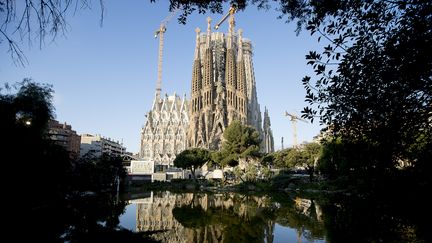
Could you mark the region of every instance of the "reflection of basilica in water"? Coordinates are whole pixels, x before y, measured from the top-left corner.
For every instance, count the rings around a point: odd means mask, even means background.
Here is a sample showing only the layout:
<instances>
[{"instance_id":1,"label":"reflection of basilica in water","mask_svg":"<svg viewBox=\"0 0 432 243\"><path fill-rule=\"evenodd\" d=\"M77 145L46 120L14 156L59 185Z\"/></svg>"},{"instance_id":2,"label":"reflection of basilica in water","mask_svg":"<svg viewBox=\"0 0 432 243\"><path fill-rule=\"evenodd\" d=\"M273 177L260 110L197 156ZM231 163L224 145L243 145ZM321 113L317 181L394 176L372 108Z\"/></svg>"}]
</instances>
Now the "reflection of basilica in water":
<instances>
[{"instance_id":1,"label":"reflection of basilica in water","mask_svg":"<svg viewBox=\"0 0 432 243\"><path fill-rule=\"evenodd\" d=\"M190 193L182 194L176 194L168 192L159 192L152 195L148 198L132 202L137 203L136 228L136 232L156 232L151 236L156 240L166 242L223 242L222 231L222 225L210 225L198 228L186 228L176 220L172 212L175 207L180 207L186 205L194 205L194 207L199 207L206 210L212 207L221 208L229 208L233 206L232 200L226 200L222 197L205 195L199 195Z\"/></svg>"},{"instance_id":2,"label":"reflection of basilica in water","mask_svg":"<svg viewBox=\"0 0 432 243\"><path fill-rule=\"evenodd\" d=\"M173 208L176 206L177 197L175 194L165 193L162 195L153 196L153 191L150 197L143 202L137 202L136 223L136 232L146 232L150 231L157 232L152 236L157 240L165 242L189 242L184 237L186 234L186 229L177 221L175 219L172 213Z\"/></svg>"},{"instance_id":3,"label":"reflection of basilica in water","mask_svg":"<svg viewBox=\"0 0 432 243\"><path fill-rule=\"evenodd\" d=\"M273 242L275 225L280 217L284 218L289 211L283 210L280 204L272 201L267 195L262 197L229 193L221 194L187 193L153 192L147 197L129 201L136 204L136 232L152 232L151 237L157 241L166 242L240 242L246 241ZM296 199L293 208L297 215L301 215L310 210L311 204L307 201ZM297 241L301 242L302 228L297 233ZM283 220L279 223L284 224ZM314 211L318 208L314 207Z\"/></svg>"},{"instance_id":4,"label":"reflection of basilica in water","mask_svg":"<svg viewBox=\"0 0 432 243\"><path fill-rule=\"evenodd\" d=\"M141 193L124 195L130 198L140 198L128 201L134 204L128 205L125 212L120 220L120 228L146 233L136 234L140 237L150 237L159 242L228 242L241 243L264 242L268 243L279 242L311 242L315 243L334 242L430 242L422 230L428 230L427 224L412 223L409 218L404 218L394 212L395 208L378 202L369 198L365 199L349 196L333 195L325 197L317 196L316 198L300 197L301 194L289 192L275 192L267 194L253 195L232 192L220 193L208 193L200 192L196 193L145 192ZM407 215L410 211L403 211L403 216Z\"/></svg>"}]
</instances>

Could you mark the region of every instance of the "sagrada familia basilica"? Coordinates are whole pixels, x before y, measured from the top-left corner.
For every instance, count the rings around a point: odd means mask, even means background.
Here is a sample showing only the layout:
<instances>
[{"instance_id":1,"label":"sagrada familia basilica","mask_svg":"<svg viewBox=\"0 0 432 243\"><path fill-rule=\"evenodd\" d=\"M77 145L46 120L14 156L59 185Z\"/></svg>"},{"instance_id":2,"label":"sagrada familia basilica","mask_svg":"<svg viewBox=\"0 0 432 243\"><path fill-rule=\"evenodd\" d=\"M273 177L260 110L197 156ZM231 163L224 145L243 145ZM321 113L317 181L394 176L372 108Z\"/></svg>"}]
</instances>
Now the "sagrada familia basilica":
<instances>
[{"instance_id":1,"label":"sagrada familia basilica","mask_svg":"<svg viewBox=\"0 0 432 243\"><path fill-rule=\"evenodd\" d=\"M251 41L244 38L242 30L234 31L235 22L233 16L229 20L229 33L211 32L211 19L207 18L207 31L202 33L198 27L196 31L196 45L192 71L190 99L176 95L161 97L160 90L157 90L151 110L146 115L146 121L141 132L141 140L140 159L148 161L154 161L156 170L161 170L171 167L176 155L187 148L201 147L213 150L217 150L221 148L223 140L223 132L232 121L238 120L244 124L254 127L259 133L262 140L262 152L274 152L273 138L267 108L262 118L257 96L256 83L252 58L253 52Z\"/></svg>"}]
</instances>

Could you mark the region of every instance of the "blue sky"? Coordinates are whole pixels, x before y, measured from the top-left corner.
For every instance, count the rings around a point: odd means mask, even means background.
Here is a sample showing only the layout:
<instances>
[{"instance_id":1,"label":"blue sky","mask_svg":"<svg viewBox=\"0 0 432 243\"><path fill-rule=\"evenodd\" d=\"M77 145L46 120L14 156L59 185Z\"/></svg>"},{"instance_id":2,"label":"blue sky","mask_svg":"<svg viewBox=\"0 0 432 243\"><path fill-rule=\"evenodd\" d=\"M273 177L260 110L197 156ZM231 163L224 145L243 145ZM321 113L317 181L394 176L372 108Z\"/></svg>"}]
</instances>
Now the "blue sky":
<instances>
[{"instance_id":1,"label":"blue sky","mask_svg":"<svg viewBox=\"0 0 432 243\"><path fill-rule=\"evenodd\" d=\"M40 50L37 39L30 48L26 43L21 44L30 64L24 67L16 67L9 57L4 41L0 46L0 84L17 82L28 76L37 82L53 84L55 92L54 99L57 120L71 124L73 129L80 133L100 134L123 142L129 152L138 152L140 144L140 131L145 121L144 115L151 107L156 87L157 71L158 39L154 39L154 33L164 18L169 15L168 8L168 1L159 1L152 4L147 1L124 1L106 0L103 27L99 26L100 12L97 1L94 2L92 10L84 10L68 16L69 27L65 36L60 36L52 43L48 38L45 45ZM292 123L284 115L284 111L300 114L305 105L304 98L305 92L301 83L302 76L312 73L311 67L306 66L305 55L310 50L315 50L319 48L315 38L305 31L296 37L294 24L286 24L282 19L277 19L278 13L274 10L257 10L255 6L251 6L243 12L236 13L236 29L242 28L244 37L252 41L254 48L254 67L257 86L258 98L262 111L267 107L270 115L276 148L281 148L281 137L284 137L284 147L291 146L293 139ZM209 15L215 24L223 15L200 14L194 13L189 17L186 25L180 25L174 17L168 25L165 35L162 93L189 95L195 42L195 27L206 30L206 19ZM313 137L319 133L320 128L315 120L314 124L298 123L298 142L311 141ZM226 22L221 26L220 31L226 32L228 26Z\"/></svg>"}]
</instances>

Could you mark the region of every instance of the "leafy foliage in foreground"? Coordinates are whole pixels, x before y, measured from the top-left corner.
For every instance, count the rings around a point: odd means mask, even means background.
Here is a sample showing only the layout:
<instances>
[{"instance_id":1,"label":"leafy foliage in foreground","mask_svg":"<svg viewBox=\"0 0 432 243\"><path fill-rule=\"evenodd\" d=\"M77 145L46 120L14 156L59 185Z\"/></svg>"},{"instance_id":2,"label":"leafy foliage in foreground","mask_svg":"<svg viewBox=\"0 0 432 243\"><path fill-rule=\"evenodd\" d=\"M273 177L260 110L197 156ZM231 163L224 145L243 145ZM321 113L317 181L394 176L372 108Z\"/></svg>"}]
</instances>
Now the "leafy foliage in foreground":
<instances>
[{"instance_id":1,"label":"leafy foliage in foreground","mask_svg":"<svg viewBox=\"0 0 432 243\"><path fill-rule=\"evenodd\" d=\"M173 161L175 167L186 169L190 169L195 180L195 170L198 168L202 167L206 162L210 160L210 153L208 150L200 148L191 148L193 149L188 149L183 151L175 157L174 162Z\"/></svg>"},{"instance_id":2,"label":"leafy foliage in foreground","mask_svg":"<svg viewBox=\"0 0 432 243\"><path fill-rule=\"evenodd\" d=\"M318 40L325 38L331 43L320 53L312 50L306 57L315 72L316 77L305 77L302 82L307 92L306 100L310 105L303 110L303 116L313 120L317 115L322 124L326 125L332 136L338 139L329 147L343 145L345 147L338 151L344 158L339 158L337 162L344 160L346 168L373 171L383 174L386 170L395 168L402 161L421 171L430 164L424 159L426 154L431 154L432 138L432 128L431 124L432 110L432 52L430 47L432 43L432 5L431 1L350 1L341 3L333 10L329 9L322 18L314 13L307 25L307 29L314 35L318 35ZM421 148L410 153L412 147Z\"/></svg>"},{"instance_id":3,"label":"leafy foliage in foreground","mask_svg":"<svg viewBox=\"0 0 432 243\"><path fill-rule=\"evenodd\" d=\"M23 82L10 86L6 85L0 92L0 131L3 137L0 148L5 165L4 172L16 176L7 187L12 193L14 200L20 202L25 202L24 210L17 210L17 218L27 218L27 223L32 225L25 234L14 236L16 240L27 241L26 237L32 237L31 241L38 240L52 242L60 241L62 235L73 240L90 238L104 234L133 236L132 232L117 232L118 217L123 211L125 204L117 201L113 193L117 176L121 179L126 175L120 159L116 158L105 157L80 161L73 161L66 150L49 139L47 131L49 119L54 118L54 109L52 103L52 95L53 91L51 86L35 83L26 78ZM101 226L99 222L106 222L106 226Z\"/></svg>"}]
</instances>

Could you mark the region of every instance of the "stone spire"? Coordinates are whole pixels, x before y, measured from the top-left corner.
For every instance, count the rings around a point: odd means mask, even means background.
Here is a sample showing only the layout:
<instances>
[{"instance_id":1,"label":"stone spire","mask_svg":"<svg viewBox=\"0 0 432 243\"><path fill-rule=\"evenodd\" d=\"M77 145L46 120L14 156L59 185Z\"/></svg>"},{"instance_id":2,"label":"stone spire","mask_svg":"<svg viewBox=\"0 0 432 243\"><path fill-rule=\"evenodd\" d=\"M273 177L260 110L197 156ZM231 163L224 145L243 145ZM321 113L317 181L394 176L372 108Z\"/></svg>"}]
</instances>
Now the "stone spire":
<instances>
[{"instance_id":1,"label":"stone spire","mask_svg":"<svg viewBox=\"0 0 432 243\"><path fill-rule=\"evenodd\" d=\"M238 31L238 47L237 62L239 62L243 60L243 44L242 35L243 31L244 30L240 29Z\"/></svg>"},{"instance_id":2,"label":"stone spire","mask_svg":"<svg viewBox=\"0 0 432 243\"><path fill-rule=\"evenodd\" d=\"M274 152L274 140L271 128L271 124L270 119L267 108L265 106L264 117L263 126L264 148L264 152L269 153ZM282 139L282 145L283 143L283 137Z\"/></svg>"},{"instance_id":3,"label":"stone spire","mask_svg":"<svg viewBox=\"0 0 432 243\"><path fill-rule=\"evenodd\" d=\"M200 51L199 53L200 49L200 28L197 27L195 30L196 34L196 46L195 51L194 60L196 60L200 58Z\"/></svg>"},{"instance_id":4,"label":"stone spire","mask_svg":"<svg viewBox=\"0 0 432 243\"><path fill-rule=\"evenodd\" d=\"M212 93L213 93L211 89L213 88L213 53L210 40L211 40L211 31L210 33L211 27L210 29L211 23L211 19L209 16L207 19L208 27L207 29L206 46L204 58L203 75L203 107L211 105L213 100Z\"/></svg>"},{"instance_id":5,"label":"stone spire","mask_svg":"<svg viewBox=\"0 0 432 243\"><path fill-rule=\"evenodd\" d=\"M232 37L234 33L235 22L234 18L234 14L230 14L229 25L229 33L231 36Z\"/></svg>"},{"instance_id":6,"label":"stone spire","mask_svg":"<svg viewBox=\"0 0 432 243\"><path fill-rule=\"evenodd\" d=\"M225 65L225 79L227 94L227 101L228 119L228 123L229 123L237 118L235 110L236 110L237 105L236 88L237 84L236 71L236 62L233 41L234 35L233 31L235 22L234 20L234 16L231 15L229 21L229 30L227 38L226 62Z\"/></svg>"},{"instance_id":7,"label":"stone spire","mask_svg":"<svg viewBox=\"0 0 432 243\"><path fill-rule=\"evenodd\" d=\"M246 84L245 67L243 58L242 37L242 31L240 28L238 31L238 43L237 64L237 109L239 116L240 119L244 122L246 122L247 118L247 95Z\"/></svg>"},{"instance_id":8,"label":"stone spire","mask_svg":"<svg viewBox=\"0 0 432 243\"><path fill-rule=\"evenodd\" d=\"M192 76L191 109L192 112L196 112L201 109L202 104L201 103L201 99L200 94L202 87L201 63L200 52L200 30L201 29L197 28L195 29L196 35L196 45Z\"/></svg>"},{"instance_id":9,"label":"stone spire","mask_svg":"<svg viewBox=\"0 0 432 243\"><path fill-rule=\"evenodd\" d=\"M207 33L206 44L206 48L210 48L211 31L211 20L212 20L209 16L207 19Z\"/></svg>"},{"instance_id":10,"label":"stone spire","mask_svg":"<svg viewBox=\"0 0 432 243\"><path fill-rule=\"evenodd\" d=\"M270 120L268 113L268 111L266 107L265 106L264 117L263 125L264 129L270 128L271 125Z\"/></svg>"}]
</instances>

